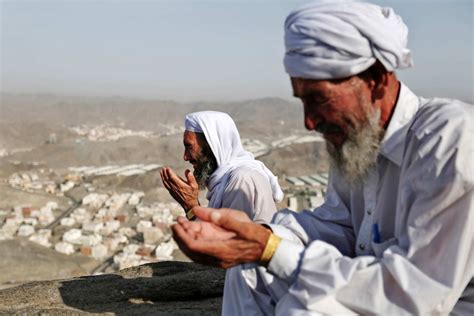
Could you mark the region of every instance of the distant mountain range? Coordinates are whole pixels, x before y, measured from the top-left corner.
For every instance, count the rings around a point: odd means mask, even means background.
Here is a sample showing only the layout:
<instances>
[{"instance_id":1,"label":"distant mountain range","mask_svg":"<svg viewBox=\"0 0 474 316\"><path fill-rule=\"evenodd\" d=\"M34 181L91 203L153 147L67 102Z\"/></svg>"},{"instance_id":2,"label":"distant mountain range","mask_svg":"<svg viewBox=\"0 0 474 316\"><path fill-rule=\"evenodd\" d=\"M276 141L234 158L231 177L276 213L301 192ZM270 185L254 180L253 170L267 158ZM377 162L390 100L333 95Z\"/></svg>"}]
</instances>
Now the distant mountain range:
<instances>
[{"instance_id":1,"label":"distant mountain range","mask_svg":"<svg viewBox=\"0 0 474 316\"><path fill-rule=\"evenodd\" d=\"M303 124L303 110L300 104L277 98L267 98L224 103L216 102L179 103L171 101L155 101L114 97L72 97L43 94L39 95L7 94L0 94L0 151L12 153L0 159L5 163L12 160L25 161L39 161L53 167L66 167L70 166L139 163L156 163L170 165L179 168L190 168L182 159L182 130L184 123L184 117L187 113L203 110L216 110L228 113L235 121L242 138L256 139L268 144L293 135L297 138L315 134L305 130ZM323 143L295 144L273 150L260 159L280 173L300 175L312 171L328 169ZM93 142L74 133L71 127L80 126L94 127L103 125L136 131L148 131L160 137L145 138L136 136L128 137L115 141ZM47 144L53 133L57 143Z\"/></svg>"},{"instance_id":2,"label":"distant mountain range","mask_svg":"<svg viewBox=\"0 0 474 316\"><path fill-rule=\"evenodd\" d=\"M84 124L109 124L134 129L159 132L161 128L161 123L182 125L185 114L196 111L205 110L214 110L226 112L233 117L239 129L243 133L252 131L266 135L270 133L284 135L290 129L304 130L302 106L297 102L291 102L278 98L267 98L237 102L211 102L181 103L158 100L154 101L137 99L114 97L73 97L44 94L37 95L15 94L2 93L0 97L0 122L4 124L15 122L29 122L46 123L51 126L56 125L70 126Z\"/></svg>"}]
</instances>

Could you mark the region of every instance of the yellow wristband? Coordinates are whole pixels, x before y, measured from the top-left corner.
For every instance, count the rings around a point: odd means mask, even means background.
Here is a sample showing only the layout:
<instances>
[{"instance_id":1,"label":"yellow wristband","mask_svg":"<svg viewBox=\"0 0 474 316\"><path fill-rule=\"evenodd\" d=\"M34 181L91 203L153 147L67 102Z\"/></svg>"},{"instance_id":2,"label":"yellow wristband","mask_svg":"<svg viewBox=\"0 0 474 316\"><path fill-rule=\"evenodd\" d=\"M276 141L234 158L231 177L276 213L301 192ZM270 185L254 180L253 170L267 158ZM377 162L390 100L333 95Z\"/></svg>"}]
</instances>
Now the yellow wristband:
<instances>
[{"instance_id":1,"label":"yellow wristband","mask_svg":"<svg viewBox=\"0 0 474 316\"><path fill-rule=\"evenodd\" d=\"M267 242L261 257L259 263L264 266L267 266L277 249L277 248L281 241L281 238L276 235L272 233L269 238Z\"/></svg>"},{"instance_id":2,"label":"yellow wristband","mask_svg":"<svg viewBox=\"0 0 474 316\"><path fill-rule=\"evenodd\" d=\"M186 212L186 216L188 220L194 220L196 217L192 209L190 209L190 210Z\"/></svg>"}]
</instances>

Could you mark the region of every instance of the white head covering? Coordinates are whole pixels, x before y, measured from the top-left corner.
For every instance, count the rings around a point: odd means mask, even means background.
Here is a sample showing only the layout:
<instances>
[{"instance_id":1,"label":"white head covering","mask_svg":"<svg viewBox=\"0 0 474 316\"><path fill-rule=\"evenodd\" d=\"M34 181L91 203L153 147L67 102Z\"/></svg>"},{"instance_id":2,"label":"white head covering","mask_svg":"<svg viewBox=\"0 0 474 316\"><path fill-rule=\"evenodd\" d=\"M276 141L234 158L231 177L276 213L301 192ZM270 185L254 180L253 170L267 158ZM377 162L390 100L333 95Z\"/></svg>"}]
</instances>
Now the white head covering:
<instances>
[{"instance_id":1,"label":"white head covering","mask_svg":"<svg viewBox=\"0 0 474 316\"><path fill-rule=\"evenodd\" d=\"M362 72L379 60L389 72L395 69L410 67L412 63L411 54L407 47L407 41L408 29L399 16L395 14L392 8L383 8L376 5L348 0L320 0L308 4L290 13L285 22L285 39L286 53L284 59L285 71L292 77L321 80L328 79L338 79L352 76Z\"/></svg>"},{"instance_id":2,"label":"white head covering","mask_svg":"<svg viewBox=\"0 0 474 316\"><path fill-rule=\"evenodd\" d=\"M253 155L249 152L244 150L241 142L239 133L235 124L231 117L227 113L212 111L194 112L185 116L185 129L188 131L204 133L206 139L217 161L218 168L211 176L209 180L209 191L207 196L210 207L221 207L222 199L225 187L229 179L231 171L239 167L244 166L251 168L259 172L268 179L272 189L274 201L280 202L283 197L283 193L278 183L278 179L262 162L255 160Z\"/></svg>"}]
</instances>

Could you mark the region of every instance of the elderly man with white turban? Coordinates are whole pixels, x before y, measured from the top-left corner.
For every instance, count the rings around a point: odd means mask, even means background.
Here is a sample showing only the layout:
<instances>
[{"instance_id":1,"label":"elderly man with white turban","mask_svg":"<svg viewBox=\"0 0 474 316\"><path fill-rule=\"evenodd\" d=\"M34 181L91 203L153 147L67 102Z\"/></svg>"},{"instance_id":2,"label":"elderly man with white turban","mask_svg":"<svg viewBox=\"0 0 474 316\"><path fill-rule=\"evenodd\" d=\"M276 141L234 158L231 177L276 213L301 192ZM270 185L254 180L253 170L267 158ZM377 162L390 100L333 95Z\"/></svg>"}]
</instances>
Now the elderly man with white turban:
<instances>
[{"instance_id":1,"label":"elderly man with white turban","mask_svg":"<svg viewBox=\"0 0 474 316\"><path fill-rule=\"evenodd\" d=\"M456 100L418 97L396 78L394 71L411 65L410 52L407 48L407 27L392 9L355 1L318 1L304 6L288 15L285 24L285 68L291 79L294 95L303 101L306 128L323 133L332 162L331 173L324 204L315 209L299 212L283 211L276 213L270 225L261 225L239 219L233 211L195 207L194 211L200 222L189 223L181 219L173 226L174 236L184 251L199 261L233 269L232 287L224 294L223 315L245 315L370 314L391 315L474 314L474 175L472 171L474 106ZM213 238L196 233L204 222L217 226Z\"/></svg>"},{"instance_id":2,"label":"elderly man with white turban","mask_svg":"<svg viewBox=\"0 0 474 316\"><path fill-rule=\"evenodd\" d=\"M184 208L188 219L195 219L191 208L199 204L198 196L199 188L207 187L209 190L207 194L208 206L214 208L227 207L245 212L250 219L256 222L270 222L276 210L275 201L280 202L283 197L283 193L278 183L277 177L261 162L255 159L251 153L243 149L237 128L231 117L227 113L212 111L204 111L188 114L185 119L185 131L183 137L183 141L185 149L183 158L194 166L194 174L189 169L185 171L186 180L178 176L168 167L161 169L161 176L164 184L170 193Z\"/></svg>"}]
</instances>

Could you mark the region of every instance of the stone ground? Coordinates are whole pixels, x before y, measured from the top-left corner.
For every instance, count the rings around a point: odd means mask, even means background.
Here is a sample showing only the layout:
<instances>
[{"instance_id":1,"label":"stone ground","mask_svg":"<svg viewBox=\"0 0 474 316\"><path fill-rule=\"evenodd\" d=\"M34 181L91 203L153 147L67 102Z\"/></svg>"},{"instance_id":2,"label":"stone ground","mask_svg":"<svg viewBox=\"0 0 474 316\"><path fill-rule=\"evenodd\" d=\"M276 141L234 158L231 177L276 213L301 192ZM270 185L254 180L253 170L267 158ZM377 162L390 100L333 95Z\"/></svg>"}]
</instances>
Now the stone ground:
<instances>
[{"instance_id":1,"label":"stone ground","mask_svg":"<svg viewBox=\"0 0 474 316\"><path fill-rule=\"evenodd\" d=\"M123 270L117 273L58 280L40 281L33 282L10 288L0 290L0 314L69 315L93 314L108 315L219 315L221 309L225 270L213 268L190 262L161 262L148 264Z\"/></svg>"}]
</instances>

